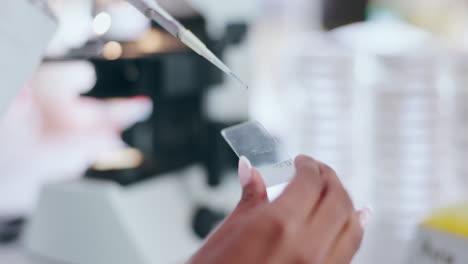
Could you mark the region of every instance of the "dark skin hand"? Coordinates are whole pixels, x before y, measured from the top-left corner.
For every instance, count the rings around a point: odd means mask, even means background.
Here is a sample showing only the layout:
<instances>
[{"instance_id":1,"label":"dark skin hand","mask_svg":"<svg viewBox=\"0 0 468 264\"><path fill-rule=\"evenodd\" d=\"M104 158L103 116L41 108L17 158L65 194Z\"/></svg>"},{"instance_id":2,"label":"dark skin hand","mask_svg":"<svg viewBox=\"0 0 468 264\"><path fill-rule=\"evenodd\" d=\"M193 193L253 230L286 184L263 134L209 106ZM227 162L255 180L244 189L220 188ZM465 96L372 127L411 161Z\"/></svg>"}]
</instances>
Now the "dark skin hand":
<instances>
[{"instance_id":1,"label":"dark skin hand","mask_svg":"<svg viewBox=\"0 0 468 264\"><path fill-rule=\"evenodd\" d=\"M192 258L188 263L195 264L257 264L261 263L274 264L307 264L349 264L360 247L364 232L364 226L369 212L365 210L356 212L349 196L334 171L326 165L306 156L300 156L295 159L296 174L294 178L279 198L270 203L267 198L265 185L257 169L252 168L246 159L242 158L239 167L240 180L243 187L243 195L237 207L232 213L208 239L204 245Z\"/></svg>"}]
</instances>

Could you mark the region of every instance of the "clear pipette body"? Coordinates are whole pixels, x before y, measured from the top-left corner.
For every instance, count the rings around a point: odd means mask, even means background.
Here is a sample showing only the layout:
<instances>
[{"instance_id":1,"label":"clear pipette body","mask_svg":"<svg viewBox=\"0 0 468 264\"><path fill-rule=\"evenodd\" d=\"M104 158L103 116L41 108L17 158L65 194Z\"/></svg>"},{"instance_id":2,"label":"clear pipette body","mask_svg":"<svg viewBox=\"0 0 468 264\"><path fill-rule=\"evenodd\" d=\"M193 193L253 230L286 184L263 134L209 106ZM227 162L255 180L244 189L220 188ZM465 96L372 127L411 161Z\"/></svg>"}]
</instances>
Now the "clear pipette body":
<instances>
[{"instance_id":1,"label":"clear pipette body","mask_svg":"<svg viewBox=\"0 0 468 264\"><path fill-rule=\"evenodd\" d=\"M158 23L162 27L194 51L209 61L221 70L235 79L246 88L249 87L237 76L212 52L206 47L206 45L189 30L187 29L178 21L164 9L154 0L128 0L129 2L148 17Z\"/></svg>"}]
</instances>

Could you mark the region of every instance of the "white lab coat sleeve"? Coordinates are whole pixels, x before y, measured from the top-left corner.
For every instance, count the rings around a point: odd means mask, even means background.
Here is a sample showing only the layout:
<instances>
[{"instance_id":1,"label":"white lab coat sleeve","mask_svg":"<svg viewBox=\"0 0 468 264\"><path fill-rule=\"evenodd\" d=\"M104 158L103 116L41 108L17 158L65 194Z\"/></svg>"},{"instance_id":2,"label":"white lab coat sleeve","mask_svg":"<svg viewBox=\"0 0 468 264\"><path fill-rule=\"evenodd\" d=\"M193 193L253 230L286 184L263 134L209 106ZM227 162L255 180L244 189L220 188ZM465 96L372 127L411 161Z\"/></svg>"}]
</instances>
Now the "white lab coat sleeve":
<instances>
[{"instance_id":1,"label":"white lab coat sleeve","mask_svg":"<svg viewBox=\"0 0 468 264\"><path fill-rule=\"evenodd\" d=\"M34 71L40 62L47 46L54 33L57 26L54 19L43 10L27 0L2 0L0 11L0 119L17 93L23 86L28 78Z\"/></svg>"}]
</instances>

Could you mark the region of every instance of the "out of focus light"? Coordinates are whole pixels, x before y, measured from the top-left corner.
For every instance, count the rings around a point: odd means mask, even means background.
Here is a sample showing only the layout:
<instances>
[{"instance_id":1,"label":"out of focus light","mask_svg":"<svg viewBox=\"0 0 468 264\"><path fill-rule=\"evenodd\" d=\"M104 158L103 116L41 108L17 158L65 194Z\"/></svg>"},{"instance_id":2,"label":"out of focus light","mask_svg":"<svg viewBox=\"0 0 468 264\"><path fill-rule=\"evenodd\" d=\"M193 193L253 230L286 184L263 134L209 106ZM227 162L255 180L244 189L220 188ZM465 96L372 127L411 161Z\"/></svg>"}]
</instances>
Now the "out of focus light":
<instances>
[{"instance_id":1,"label":"out of focus light","mask_svg":"<svg viewBox=\"0 0 468 264\"><path fill-rule=\"evenodd\" d=\"M142 153L137 149L131 148L128 148L106 154L98 158L96 162L94 163L93 168L97 170L104 171L112 170L127 169L136 168L142 164L144 158Z\"/></svg>"},{"instance_id":2,"label":"out of focus light","mask_svg":"<svg viewBox=\"0 0 468 264\"><path fill-rule=\"evenodd\" d=\"M121 57L123 53L123 49L120 43L113 41L109 41L111 42L106 43L103 50L103 57L108 60L115 60Z\"/></svg>"},{"instance_id":3,"label":"out of focus light","mask_svg":"<svg viewBox=\"0 0 468 264\"><path fill-rule=\"evenodd\" d=\"M152 29L148 31L137 41L137 44L138 48L141 52L146 53L155 53L161 51L163 47L164 41L164 34L160 31L156 29Z\"/></svg>"},{"instance_id":4,"label":"out of focus light","mask_svg":"<svg viewBox=\"0 0 468 264\"><path fill-rule=\"evenodd\" d=\"M98 35L102 35L108 32L112 25L112 20L111 16L107 13L105 12L101 12L94 18L93 25L93 31Z\"/></svg>"}]
</instances>

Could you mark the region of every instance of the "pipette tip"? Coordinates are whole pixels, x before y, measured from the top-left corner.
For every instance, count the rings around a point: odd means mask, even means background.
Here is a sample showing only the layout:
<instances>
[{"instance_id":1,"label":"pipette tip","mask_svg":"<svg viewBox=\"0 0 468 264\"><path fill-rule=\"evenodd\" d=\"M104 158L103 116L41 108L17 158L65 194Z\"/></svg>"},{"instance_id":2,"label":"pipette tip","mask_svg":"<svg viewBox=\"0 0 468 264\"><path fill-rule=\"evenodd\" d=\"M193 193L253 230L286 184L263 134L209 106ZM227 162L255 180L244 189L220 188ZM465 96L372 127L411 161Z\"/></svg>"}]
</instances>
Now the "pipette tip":
<instances>
[{"instance_id":1,"label":"pipette tip","mask_svg":"<svg viewBox=\"0 0 468 264\"><path fill-rule=\"evenodd\" d=\"M235 79L243 86L244 86L244 88L248 90L249 88L247 84L242 81L239 77L232 72L230 72L229 75L233 77Z\"/></svg>"}]
</instances>

